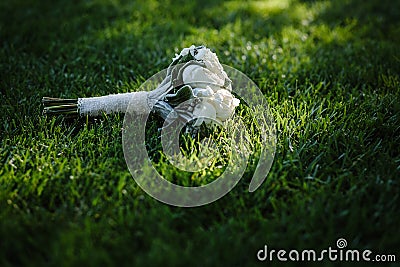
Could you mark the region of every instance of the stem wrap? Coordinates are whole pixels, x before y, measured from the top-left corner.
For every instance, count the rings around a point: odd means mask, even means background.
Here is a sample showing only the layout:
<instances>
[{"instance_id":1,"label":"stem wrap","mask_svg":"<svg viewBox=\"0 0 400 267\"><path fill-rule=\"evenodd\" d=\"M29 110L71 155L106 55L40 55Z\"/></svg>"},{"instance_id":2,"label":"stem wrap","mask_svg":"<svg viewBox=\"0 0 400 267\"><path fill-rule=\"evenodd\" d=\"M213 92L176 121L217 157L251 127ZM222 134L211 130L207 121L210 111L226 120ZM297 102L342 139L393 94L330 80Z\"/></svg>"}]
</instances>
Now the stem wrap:
<instances>
[{"instance_id":1,"label":"stem wrap","mask_svg":"<svg viewBox=\"0 0 400 267\"><path fill-rule=\"evenodd\" d=\"M139 114L149 113L150 111L148 100L149 92L135 92L118 94L114 94L106 96L86 98L78 98L78 107L80 115L84 115L97 116L104 112L106 114L122 112L120 113L125 113L131 100L133 101L132 106L133 111Z\"/></svg>"}]
</instances>

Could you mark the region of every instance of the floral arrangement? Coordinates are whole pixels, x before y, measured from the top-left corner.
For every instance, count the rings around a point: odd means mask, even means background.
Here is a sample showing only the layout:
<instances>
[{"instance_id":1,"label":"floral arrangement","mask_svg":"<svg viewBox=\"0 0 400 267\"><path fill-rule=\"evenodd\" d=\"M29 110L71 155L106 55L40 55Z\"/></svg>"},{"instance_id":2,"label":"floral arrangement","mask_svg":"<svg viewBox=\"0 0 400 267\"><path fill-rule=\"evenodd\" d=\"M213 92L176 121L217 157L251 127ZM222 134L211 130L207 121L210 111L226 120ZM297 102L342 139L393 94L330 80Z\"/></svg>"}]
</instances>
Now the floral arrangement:
<instances>
[{"instance_id":1,"label":"floral arrangement","mask_svg":"<svg viewBox=\"0 0 400 267\"><path fill-rule=\"evenodd\" d=\"M186 101L191 100L192 105L187 106L185 110L180 109L179 115L186 118L187 121L191 120L195 120L193 126L197 127L204 123L207 125L212 124L220 124L230 118L234 112L235 108L239 105L240 101L232 95L232 83L220 63L216 54L204 46L195 47L193 44L191 47L183 49L180 54L176 54L166 72L166 76L160 84L154 90L147 92L144 91L119 94L114 94L106 96L74 99L65 99L44 97L42 101L44 105L44 114L49 115L58 114L78 116L97 116L103 113L125 112L129 104L137 114L143 114L147 112L154 111L161 115L164 119L177 107Z\"/></svg>"}]
</instances>

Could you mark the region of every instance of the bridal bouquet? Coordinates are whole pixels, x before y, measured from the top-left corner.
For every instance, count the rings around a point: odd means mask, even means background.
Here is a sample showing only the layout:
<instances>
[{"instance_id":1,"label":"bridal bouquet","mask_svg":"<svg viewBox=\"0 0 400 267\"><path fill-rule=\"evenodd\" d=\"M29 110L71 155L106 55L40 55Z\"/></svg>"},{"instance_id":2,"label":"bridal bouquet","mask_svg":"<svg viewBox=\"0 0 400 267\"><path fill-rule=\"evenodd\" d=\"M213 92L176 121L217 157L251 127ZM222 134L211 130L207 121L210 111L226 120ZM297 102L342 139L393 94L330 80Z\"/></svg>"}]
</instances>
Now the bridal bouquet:
<instances>
[{"instance_id":1,"label":"bridal bouquet","mask_svg":"<svg viewBox=\"0 0 400 267\"><path fill-rule=\"evenodd\" d=\"M148 113L152 111L156 112L165 119L174 109L188 100L192 100L190 105L186 105L184 109L179 108L177 114L188 121L193 120L194 122L193 126L198 128L202 123L209 124L220 124L230 118L240 101L232 95L232 88L231 81L224 70L217 57L211 50L203 46L193 46L183 49L180 54L176 54L168 68L164 79L153 91L145 92L146 91L118 94L114 94L106 96L74 99L65 99L44 97L42 101L44 105L44 114L58 114L82 116L97 116L103 113L125 112L130 104L134 113L141 114Z\"/></svg>"}]
</instances>

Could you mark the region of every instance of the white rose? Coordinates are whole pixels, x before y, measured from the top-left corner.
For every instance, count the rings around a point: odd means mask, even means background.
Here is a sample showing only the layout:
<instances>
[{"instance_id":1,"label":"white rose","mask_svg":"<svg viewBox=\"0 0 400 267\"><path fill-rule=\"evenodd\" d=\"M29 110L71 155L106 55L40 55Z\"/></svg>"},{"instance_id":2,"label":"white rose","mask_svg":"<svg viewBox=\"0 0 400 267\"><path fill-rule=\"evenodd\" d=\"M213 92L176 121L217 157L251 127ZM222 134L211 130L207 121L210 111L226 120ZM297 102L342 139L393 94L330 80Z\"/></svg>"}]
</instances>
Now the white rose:
<instances>
[{"instance_id":1,"label":"white rose","mask_svg":"<svg viewBox=\"0 0 400 267\"><path fill-rule=\"evenodd\" d=\"M205 47L195 47L193 44L191 47L183 49L180 54L176 56L175 60L181 56L185 56L189 53L193 56L196 61L203 63L203 66L194 64L189 65L182 70L182 79L184 84L189 85L193 88L193 95L196 97L202 98L202 102L197 105L193 112L193 118L197 119L194 125L199 126L204 122L208 124L213 123L220 123L230 118L234 112L235 108L239 105L240 101L231 94L232 89L231 82L219 61L217 56L209 49Z\"/></svg>"},{"instance_id":2,"label":"white rose","mask_svg":"<svg viewBox=\"0 0 400 267\"><path fill-rule=\"evenodd\" d=\"M197 97L210 97L214 95L214 93L212 89L208 86L207 85L205 89L201 88L194 88L193 91L193 95Z\"/></svg>"},{"instance_id":3,"label":"white rose","mask_svg":"<svg viewBox=\"0 0 400 267\"><path fill-rule=\"evenodd\" d=\"M216 54L214 53L209 49L204 47L200 50L198 50L198 54L197 58L196 56L194 57L198 60L202 60L205 64L207 69L218 76L224 83L221 85L227 85L227 89L230 91L232 90L231 85L231 81L226 73L223 69L222 65L220 63L218 58ZM227 81L226 83L224 82Z\"/></svg>"},{"instance_id":4,"label":"white rose","mask_svg":"<svg viewBox=\"0 0 400 267\"><path fill-rule=\"evenodd\" d=\"M180 57L180 56L184 56L188 55L189 52L194 50L195 46L193 45L188 48L181 49L183 50L179 53L181 54L175 54L175 58L174 56L173 60L174 61Z\"/></svg>"},{"instance_id":5,"label":"white rose","mask_svg":"<svg viewBox=\"0 0 400 267\"><path fill-rule=\"evenodd\" d=\"M182 75L183 83L189 85L193 87L197 87L204 88L208 86L215 92L221 89L224 84L224 80L220 78L217 74L213 72L208 69L198 65L189 65L183 70Z\"/></svg>"},{"instance_id":6,"label":"white rose","mask_svg":"<svg viewBox=\"0 0 400 267\"><path fill-rule=\"evenodd\" d=\"M239 104L240 100L234 97L228 90L224 89L219 89L214 95L213 99L210 99L212 104L216 110L216 117L222 121L229 119L232 115L235 109Z\"/></svg>"},{"instance_id":7,"label":"white rose","mask_svg":"<svg viewBox=\"0 0 400 267\"><path fill-rule=\"evenodd\" d=\"M219 89L215 94L215 99L216 97L217 101L222 102L227 105L235 107L239 105L240 101L240 100L235 98L228 90L224 89Z\"/></svg>"},{"instance_id":8,"label":"white rose","mask_svg":"<svg viewBox=\"0 0 400 267\"><path fill-rule=\"evenodd\" d=\"M194 48L190 50L190 52L195 59L198 60L203 60L205 55L209 49L208 49L204 47L200 48L194 49L196 48Z\"/></svg>"},{"instance_id":9,"label":"white rose","mask_svg":"<svg viewBox=\"0 0 400 267\"><path fill-rule=\"evenodd\" d=\"M230 118L234 112L235 108L240 104L240 100L234 97L228 90L224 89L220 89L214 94L210 88L203 89L201 88L197 88L194 90L197 94L197 97L202 97L202 102L196 106L193 115L197 120L194 126L199 126L203 122L208 124L213 123L220 123Z\"/></svg>"}]
</instances>

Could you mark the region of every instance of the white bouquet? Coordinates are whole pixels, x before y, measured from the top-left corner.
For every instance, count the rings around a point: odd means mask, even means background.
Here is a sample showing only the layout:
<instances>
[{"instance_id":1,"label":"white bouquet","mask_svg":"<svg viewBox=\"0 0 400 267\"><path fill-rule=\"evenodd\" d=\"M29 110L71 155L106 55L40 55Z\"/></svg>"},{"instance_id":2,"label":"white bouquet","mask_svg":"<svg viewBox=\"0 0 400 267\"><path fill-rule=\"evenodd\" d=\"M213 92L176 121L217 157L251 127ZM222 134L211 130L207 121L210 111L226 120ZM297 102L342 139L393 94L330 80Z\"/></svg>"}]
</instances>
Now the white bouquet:
<instances>
[{"instance_id":1,"label":"white bouquet","mask_svg":"<svg viewBox=\"0 0 400 267\"><path fill-rule=\"evenodd\" d=\"M180 109L179 115L185 117L186 121L195 120L193 126L200 126L203 122L206 124L219 124L229 119L238 105L240 101L231 94L232 90L231 81L224 70L217 57L211 50L203 46L193 46L183 49L180 54L176 54L167 70L165 79L152 91L147 92L143 91L88 98L66 99L44 97L42 101L44 105L44 115L56 114L90 116L97 116L103 113L125 112L130 102L134 112L138 114L143 114L154 111L161 115L164 119L173 111L176 106L190 99L195 100L193 105L184 110Z\"/></svg>"}]
</instances>

